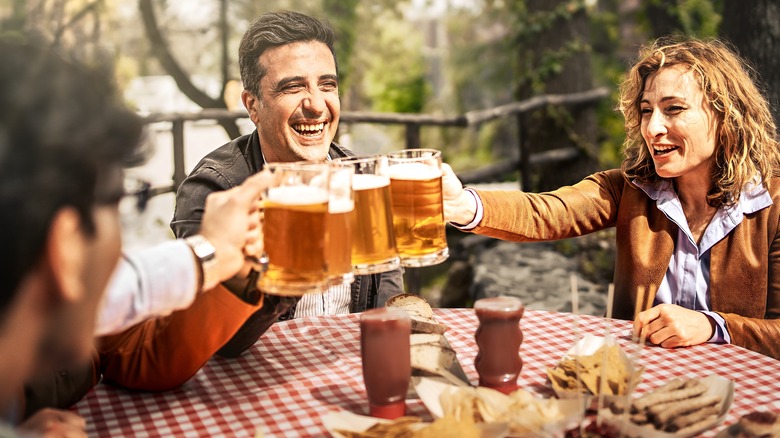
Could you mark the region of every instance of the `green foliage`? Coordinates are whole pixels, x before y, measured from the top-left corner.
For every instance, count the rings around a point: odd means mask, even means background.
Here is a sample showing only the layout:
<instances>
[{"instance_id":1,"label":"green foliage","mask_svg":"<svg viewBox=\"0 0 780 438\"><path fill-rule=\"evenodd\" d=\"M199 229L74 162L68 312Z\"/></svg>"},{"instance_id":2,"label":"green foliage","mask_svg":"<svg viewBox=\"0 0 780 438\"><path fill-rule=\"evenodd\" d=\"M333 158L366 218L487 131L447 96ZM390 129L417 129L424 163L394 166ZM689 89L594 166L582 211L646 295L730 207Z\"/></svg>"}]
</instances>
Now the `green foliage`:
<instances>
[{"instance_id":1,"label":"green foliage","mask_svg":"<svg viewBox=\"0 0 780 438\"><path fill-rule=\"evenodd\" d=\"M622 115L616 110L615 103L618 99L617 87L625 71L625 66L618 53L618 49L621 45L620 36L620 18L618 12L619 0L600 0L600 7L590 11L590 32L592 52L591 63L594 81L596 85L611 87L613 91L611 98L601 100L596 108L597 123L599 128L598 148L599 152L598 161L601 168L613 168L619 166L622 160L622 145L625 134Z\"/></svg>"},{"instance_id":2,"label":"green foliage","mask_svg":"<svg viewBox=\"0 0 780 438\"><path fill-rule=\"evenodd\" d=\"M373 36L360 42L366 46L361 53L361 61L365 67L362 86L365 94L370 100L371 108L377 111L418 113L422 111L430 95L430 87L426 78L426 67L423 55L419 49L422 45L422 35L413 29L411 23L404 21L398 21L393 12L386 10L374 17Z\"/></svg>"},{"instance_id":3,"label":"green foliage","mask_svg":"<svg viewBox=\"0 0 780 438\"><path fill-rule=\"evenodd\" d=\"M351 77L352 64L350 62L354 49L356 37L356 30L355 23L357 20L357 10L358 0L323 0L323 8L327 13L327 17L334 29L336 38L334 45L337 58L339 61L339 78L341 87L348 88Z\"/></svg>"},{"instance_id":4,"label":"green foliage","mask_svg":"<svg viewBox=\"0 0 780 438\"><path fill-rule=\"evenodd\" d=\"M718 35L718 30L721 19L720 11L722 11L722 0L649 0L644 5L645 14L649 8L655 8L665 13L672 28L670 32L664 33L679 33L701 37L714 37ZM657 33L645 19L644 24L650 28L651 33ZM643 13L642 17L647 16Z\"/></svg>"}]
</instances>

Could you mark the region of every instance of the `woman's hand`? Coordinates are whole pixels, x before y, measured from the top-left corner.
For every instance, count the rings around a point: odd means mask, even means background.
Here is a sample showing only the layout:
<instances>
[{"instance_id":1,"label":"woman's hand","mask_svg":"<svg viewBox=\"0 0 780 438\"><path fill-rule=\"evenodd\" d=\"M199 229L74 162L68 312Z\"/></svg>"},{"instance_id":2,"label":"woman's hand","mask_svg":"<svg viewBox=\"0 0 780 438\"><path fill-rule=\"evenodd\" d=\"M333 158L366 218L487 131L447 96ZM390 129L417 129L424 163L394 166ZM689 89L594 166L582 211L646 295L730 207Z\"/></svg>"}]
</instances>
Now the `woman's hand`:
<instances>
[{"instance_id":1,"label":"woman's hand","mask_svg":"<svg viewBox=\"0 0 780 438\"><path fill-rule=\"evenodd\" d=\"M715 328L715 322L706 314L676 305L668 304L661 304L637 314L633 324L633 334L638 337L644 337L647 341L665 348L671 348L697 345L707 342L713 335Z\"/></svg>"},{"instance_id":2,"label":"woman's hand","mask_svg":"<svg viewBox=\"0 0 780 438\"><path fill-rule=\"evenodd\" d=\"M461 182L448 164L442 163L442 170L443 172L442 183L444 218L447 221L463 225L470 223L473 220L476 213L476 201L472 195L464 190Z\"/></svg>"}]
</instances>

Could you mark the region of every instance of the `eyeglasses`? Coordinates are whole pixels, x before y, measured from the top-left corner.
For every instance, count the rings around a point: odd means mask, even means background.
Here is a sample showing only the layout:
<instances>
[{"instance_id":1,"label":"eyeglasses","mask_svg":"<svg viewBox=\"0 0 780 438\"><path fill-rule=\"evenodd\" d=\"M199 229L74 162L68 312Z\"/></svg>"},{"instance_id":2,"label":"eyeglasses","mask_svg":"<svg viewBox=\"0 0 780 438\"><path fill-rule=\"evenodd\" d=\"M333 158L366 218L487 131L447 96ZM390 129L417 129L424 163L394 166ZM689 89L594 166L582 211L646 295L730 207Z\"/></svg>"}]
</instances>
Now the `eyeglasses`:
<instances>
[{"instance_id":1,"label":"eyeglasses","mask_svg":"<svg viewBox=\"0 0 780 438\"><path fill-rule=\"evenodd\" d=\"M123 193L119 201L119 212L121 216L130 216L140 214L144 212L152 195L152 188L150 182L131 176L124 177L124 188Z\"/></svg>"}]
</instances>

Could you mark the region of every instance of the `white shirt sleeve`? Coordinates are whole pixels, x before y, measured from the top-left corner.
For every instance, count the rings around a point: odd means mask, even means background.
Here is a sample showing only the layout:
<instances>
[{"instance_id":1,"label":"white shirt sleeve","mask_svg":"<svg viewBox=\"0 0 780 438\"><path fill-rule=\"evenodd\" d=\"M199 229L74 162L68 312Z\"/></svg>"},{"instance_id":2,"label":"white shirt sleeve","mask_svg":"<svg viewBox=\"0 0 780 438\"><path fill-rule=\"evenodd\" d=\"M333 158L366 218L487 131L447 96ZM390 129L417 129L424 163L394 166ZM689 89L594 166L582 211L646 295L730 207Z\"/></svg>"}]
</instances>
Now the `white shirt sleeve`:
<instances>
[{"instance_id":1,"label":"white shirt sleeve","mask_svg":"<svg viewBox=\"0 0 780 438\"><path fill-rule=\"evenodd\" d=\"M484 213L484 208L481 199L475 190L471 188L466 188L465 191L471 194L475 198L476 204L476 210L475 215L473 219L470 223L463 225L450 222L450 224L459 229L463 231L468 231L474 229L481 221L483 217Z\"/></svg>"},{"instance_id":2,"label":"white shirt sleeve","mask_svg":"<svg viewBox=\"0 0 780 438\"><path fill-rule=\"evenodd\" d=\"M149 317L166 315L176 310L185 308L192 304L197 294L197 265L191 249L183 240L173 240L129 255L124 253L109 283L98 312L95 330L95 336L101 336L122 331Z\"/></svg>"}]
</instances>

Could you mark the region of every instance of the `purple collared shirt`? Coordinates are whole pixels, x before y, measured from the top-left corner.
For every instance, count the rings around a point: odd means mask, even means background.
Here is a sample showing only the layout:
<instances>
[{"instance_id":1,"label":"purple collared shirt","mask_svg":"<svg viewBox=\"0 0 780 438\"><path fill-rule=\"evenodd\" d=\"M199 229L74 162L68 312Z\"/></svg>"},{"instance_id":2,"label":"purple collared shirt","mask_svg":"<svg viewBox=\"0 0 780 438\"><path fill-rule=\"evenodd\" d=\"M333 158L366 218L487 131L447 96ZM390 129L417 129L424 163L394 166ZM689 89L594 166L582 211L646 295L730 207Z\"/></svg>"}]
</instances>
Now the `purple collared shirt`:
<instances>
[{"instance_id":1,"label":"purple collared shirt","mask_svg":"<svg viewBox=\"0 0 780 438\"><path fill-rule=\"evenodd\" d=\"M730 337L723 318L711 310L710 289L710 266L711 248L741 223L745 214L753 213L771 205L772 199L768 192L762 185L751 184L741 193L739 202L734 205L719 208L705 230L698 245L694 240L691 233L678 196L670 182L657 185L646 185L633 183L655 201L658 208L665 216L679 227L674 251L669 262L668 268L654 300L654 305L664 303L677 305L704 313L715 321L716 327L715 332L709 342L714 343L730 343Z\"/></svg>"}]
</instances>

